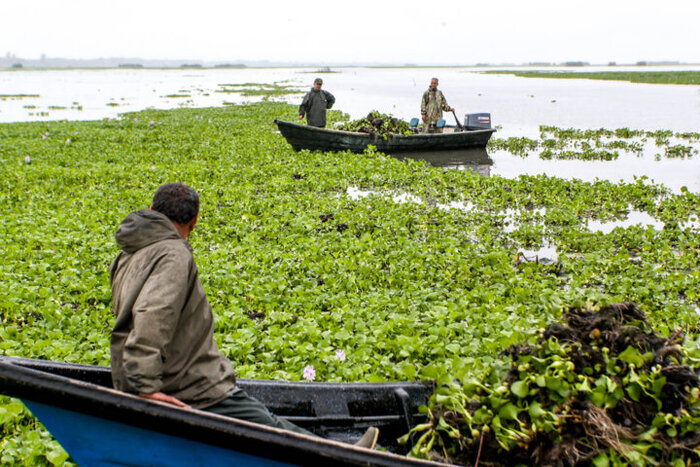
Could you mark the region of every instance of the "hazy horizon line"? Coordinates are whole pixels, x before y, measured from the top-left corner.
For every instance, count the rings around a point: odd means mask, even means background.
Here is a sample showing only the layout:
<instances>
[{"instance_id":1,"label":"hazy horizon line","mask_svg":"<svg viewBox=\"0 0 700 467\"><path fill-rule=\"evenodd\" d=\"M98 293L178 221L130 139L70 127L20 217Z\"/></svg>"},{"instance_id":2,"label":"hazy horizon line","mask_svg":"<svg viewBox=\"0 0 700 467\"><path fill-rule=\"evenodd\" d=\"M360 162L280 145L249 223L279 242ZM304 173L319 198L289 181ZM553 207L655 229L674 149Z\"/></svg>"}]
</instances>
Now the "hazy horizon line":
<instances>
[{"instance_id":1,"label":"hazy horizon line","mask_svg":"<svg viewBox=\"0 0 700 467\"><path fill-rule=\"evenodd\" d=\"M567 66L571 67L590 66L613 66L696 65L700 63L686 62L678 60L640 60L632 62L609 61L597 63L584 60L546 61L542 60L518 62L481 62L461 63L455 62L415 63L396 61L366 61L318 62L263 60L228 60L151 58L129 57L104 57L82 58L50 57L43 55L39 58L18 57L8 52L5 56L0 56L0 67L11 68L21 68L27 66L32 68L51 67L74 66L79 63L86 67L157 68L167 67L194 68L202 67L213 68L259 67L263 66L278 67L317 67L328 68L332 66L337 67L371 66L378 67L414 67L418 68L437 67L481 67L504 66Z\"/></svg>"}]
</instances>

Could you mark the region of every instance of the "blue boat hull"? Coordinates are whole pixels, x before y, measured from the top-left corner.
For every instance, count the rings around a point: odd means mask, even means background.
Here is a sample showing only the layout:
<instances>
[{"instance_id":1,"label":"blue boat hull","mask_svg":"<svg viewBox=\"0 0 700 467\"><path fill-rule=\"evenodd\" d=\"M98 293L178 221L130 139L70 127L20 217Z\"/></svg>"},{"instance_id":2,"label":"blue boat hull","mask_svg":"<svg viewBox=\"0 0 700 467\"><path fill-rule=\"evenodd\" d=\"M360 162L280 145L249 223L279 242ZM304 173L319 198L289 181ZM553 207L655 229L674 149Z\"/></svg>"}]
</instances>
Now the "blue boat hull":
<instances>
[{"instance_id":1,"label":"blue boat hull","mask_svg":"<svg viewBox=\"0 0 700 467\"><path fill-rule=\"evenodd\" d=\"M184 467L229 465L257 467L284 467L298 465L259 457L206 444L179 437L164 434L104 419L54 407L46 404L24 401L28 408L52 434L77 463L82 466L117 466Z\"/></svg>"}]
</instances>

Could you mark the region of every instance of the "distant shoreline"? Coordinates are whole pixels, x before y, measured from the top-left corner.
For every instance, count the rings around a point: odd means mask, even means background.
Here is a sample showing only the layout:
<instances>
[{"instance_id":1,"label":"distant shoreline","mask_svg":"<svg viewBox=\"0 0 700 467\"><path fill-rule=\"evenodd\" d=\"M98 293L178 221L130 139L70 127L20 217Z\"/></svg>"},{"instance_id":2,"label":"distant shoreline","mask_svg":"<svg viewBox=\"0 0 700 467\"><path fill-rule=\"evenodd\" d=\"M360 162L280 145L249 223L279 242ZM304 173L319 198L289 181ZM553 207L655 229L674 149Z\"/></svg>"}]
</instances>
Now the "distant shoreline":
<instances>
[{"instance_id":1,"label":"distant shoreline","mask_svg":"<svg viewBox=\"0 0 700 467\"><path fill-rule=\"evenodd\" d=\"M422 63L358 62L318 63L232 60L217 61L190 59L145 59L133 57L116 57L79 59L55 57L56 58L45 57L33 59L8 55L0 58L0 71L15 70L99 69L128 69L132 70L145 69L202 69L287 68L317 68L321 71L333 68L395 68L399 69L410 68L531 68L546 69L562 67L584 68L589 67L638 67L642 69L650 67L689 66L700 66L700 63L688 63L671 60L624 62L591 63L586 61L574 60L555 62L537 62L515 63L510 62L494 63L452 63L430 64Z\"/></svg>"},{"instance_id":2,"label":"distant shoreline","mask_svg":"<svg viewBox=\"0 0 700 467\"><path fill-rule=\"evenodd\" d=\"M616 81L628 81L633 83L656 84L689 85L700 85L700 71L649 71L645 70L633 71L589 72L534 71L490 70L483 73L492 74L511 74L519 77L532 78L561 79L582 79Z\"/></svg>"},{"instance_id":3,"label":"distant shoreline","mask_svg":"<svg viewBox=\"0 0 700 467\"><path fill-rule=\"evenodd\" d=\"M622 71L614 71L624 68L626 73L634 74L639 73L647 73L651 70L668 67L700 67L700 63L668 63L670 64L636 65L632 64L606 65L530 65L526 64L514 65L369 65L349 64L308 71L308 73L337 73L339 69L358 68L381 69L453 69L458 68L483 70L487 68L489 73L507 73L516 74L509 71L515 69L528 69L533 71L517 72L525 76L525 73L534 73L538 70L543 70L540 77L557 78L563 78L569 76L544 76L549 75L561 74L557 69L564 68L574 70L569 73L578 75L587 73L585 69L596 68L605 68L610 70L610 74L618 73ZM5 67L0 65L0 72L55 71L100 71L109 70L132 71L166 70L177 71L196 71L262 69L297 69L318 68L318 65L253 65L224 67L220 66L117 66L49 66Z\"/></svg>"}]
</instances>

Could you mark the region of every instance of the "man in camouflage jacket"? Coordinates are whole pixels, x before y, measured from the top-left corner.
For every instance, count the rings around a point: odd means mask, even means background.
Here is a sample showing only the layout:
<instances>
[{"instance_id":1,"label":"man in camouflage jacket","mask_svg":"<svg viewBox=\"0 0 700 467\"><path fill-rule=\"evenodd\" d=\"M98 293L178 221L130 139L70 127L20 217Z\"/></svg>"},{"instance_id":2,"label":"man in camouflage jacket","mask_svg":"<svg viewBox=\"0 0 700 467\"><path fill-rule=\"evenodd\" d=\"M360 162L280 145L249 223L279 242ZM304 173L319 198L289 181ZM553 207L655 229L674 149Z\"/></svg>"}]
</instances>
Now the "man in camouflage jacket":
<instances>
[{"instance_id":1,"label":"man in camouflage jacket","mask_svg":"<svg viewBox=\"0 0 700 467\"><path fill-rule=\"evenodd\" d=\"M441 133L443 128L436 128L436 123L442 116L442 111L455 111L448 104L442 92L437 89L439 80L432 77L430 87L423 93L421 104L421 112L423 123L423 133Z\"/></svg>"}]
</instances>

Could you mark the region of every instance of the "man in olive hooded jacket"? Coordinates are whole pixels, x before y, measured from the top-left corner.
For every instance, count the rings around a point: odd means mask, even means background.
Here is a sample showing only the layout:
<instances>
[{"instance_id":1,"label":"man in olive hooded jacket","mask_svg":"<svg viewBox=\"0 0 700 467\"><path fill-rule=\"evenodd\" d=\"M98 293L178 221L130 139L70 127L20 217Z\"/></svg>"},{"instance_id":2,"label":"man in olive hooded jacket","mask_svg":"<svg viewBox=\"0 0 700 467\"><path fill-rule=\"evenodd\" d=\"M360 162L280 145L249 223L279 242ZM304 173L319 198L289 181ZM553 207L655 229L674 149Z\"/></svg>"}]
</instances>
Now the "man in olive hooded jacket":
<instances>
[{"instance_id":1,"label":"man in olive hooded jacket","mask_svg":"<svg viewBox=\"0 0 700 467\"><path fill-rule=\"evenodd\" d=\"M199 278L188 237L198 220L199 196L193 189L180 183L170 183L160 187L155 194L152 207L129 214L120 225L115 235L121 251L110 267L113 308L116 318L111 341L111 363L114 386L118 389L182 407L189 406L306 434L310 433L283 419L274 416L259 402L237 387L234 370L230 362L219 350L213 337L214 316Z\"/></svg>"},{"instance_id":2,"label":"man in olive hooded jacket","mask_svg":"<svg viewBox=\"0 0 700 467\"><path fill-rule=\"evenodd\" d=\"M213 337L214 316L199 277L191 246L187 241L198 220L199 196L193 189L181 183L168 183L156 190L151 208L130 213L118 227L115 236L121 251L110 266L110 279L114 311L116 315L111 341L111 363L113 383L117 389L182 407L191 407L309 435L313 434L269 412L265 406L237 386L234 370L230 362L219 350ZM372 449L377 441L378 430L372 426L355 445Z\"/></svg>"}]
</instances>

